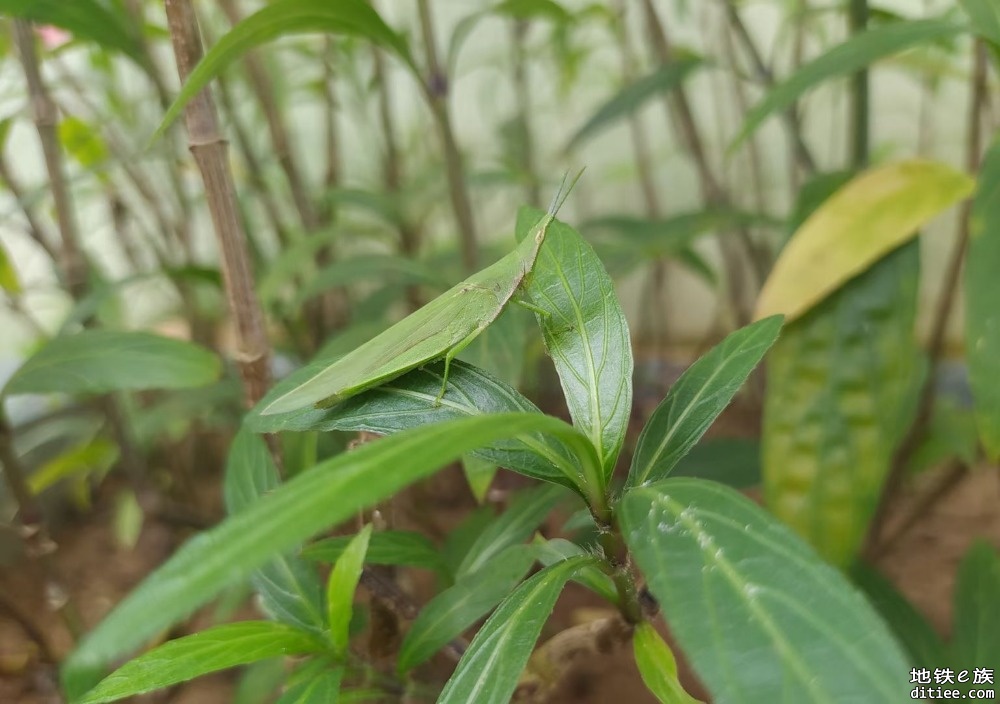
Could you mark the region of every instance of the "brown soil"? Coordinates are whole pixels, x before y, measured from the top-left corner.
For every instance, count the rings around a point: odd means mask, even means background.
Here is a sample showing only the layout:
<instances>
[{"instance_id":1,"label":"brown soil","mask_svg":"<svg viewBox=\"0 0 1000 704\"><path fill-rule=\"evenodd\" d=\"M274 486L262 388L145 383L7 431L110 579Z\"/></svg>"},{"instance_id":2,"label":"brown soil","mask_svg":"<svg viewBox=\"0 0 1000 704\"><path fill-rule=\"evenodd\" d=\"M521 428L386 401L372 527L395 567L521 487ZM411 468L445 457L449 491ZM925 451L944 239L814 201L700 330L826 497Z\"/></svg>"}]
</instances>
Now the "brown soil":
<instances>
[{"instance_id":1,"label":"brown soil","mask_svg":"<svg viewBox=\"0 0 1000 704\"><path fill-rule=\"evenodd\" d=\"M910 528L879 561L879 567L943 634L949 632L951 617L951 597L957 564L974 539L985 537L1000 548L1000 485L996 468L972 471ZM57 533L56 569L70 591L86 627L93 626L150 571L163 562L191 532L160 521L147 521L135 549L118 546L111 530L110 500L103 500L91 512L72 521ZM585 638L558 681L545 683L543 700L523 690L519 702L546 701L554 704L622 702L656 704L639 679L629 648L613 638L601 645ZM15 620L0 608L0 702L26 704L58 703L53 668L43 664L38 647ZM72 644L67 631L47 607L39 585L43 583L36 564L23 560L1 566L0 595L35 625L58 656L64 655ZM458 483L445 472L431 480L431 486L411 491L404 502L422 507L423 520L413 521L414 512L402 510L398 504L390 511L392 523L443 535L467 512L469 503L464 493L453 490ZM583 589L570 584L542 634L543 643L567 629L608 616L605 604ZM230 701L234 674L228 673L205 678L173 690L136 700L185 704L211 704ZM713 432L746 436L757 430L755 416L734 407ZM919 488L913 488L893 512L894 518L909 513ZM524 483L514 475L506 475L495 484L501 494ZM707 699L702 688L682 665L683 678L692 693ZM441 656L431 669L443 677L455 663ZM184 625L186 633L211 623L207 613ZM406 579L418 600L426 598L427 584ZM425 519L428 511L434 514L433 526ZM254 617L247 608L238 617Z\"/></svg>"}]
</instances>

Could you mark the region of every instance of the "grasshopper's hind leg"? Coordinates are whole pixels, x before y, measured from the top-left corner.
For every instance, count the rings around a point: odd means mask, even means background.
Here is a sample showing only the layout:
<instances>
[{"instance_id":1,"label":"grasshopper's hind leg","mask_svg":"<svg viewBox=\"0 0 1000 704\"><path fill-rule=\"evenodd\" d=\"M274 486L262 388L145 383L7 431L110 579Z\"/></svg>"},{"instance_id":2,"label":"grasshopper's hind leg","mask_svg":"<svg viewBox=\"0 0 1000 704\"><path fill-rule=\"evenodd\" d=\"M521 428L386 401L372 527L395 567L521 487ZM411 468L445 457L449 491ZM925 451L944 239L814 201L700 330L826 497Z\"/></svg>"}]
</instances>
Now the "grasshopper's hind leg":
<instances>
[{"instance_id":1,"label":"grasshopper's hind leg","mask_svg":"<svg viewBox=\"0 0 1000 704\"><path fill-rule=\"evenodd\" d=\"M444 374L441 388L434 402L434 407L439 407L447 388L448 378L451 361L458 355L481 334L483 328L477 328L465 338L454 345L446 354L444 358L445 365L444 370Z\"/></svg>"}]
</instances>

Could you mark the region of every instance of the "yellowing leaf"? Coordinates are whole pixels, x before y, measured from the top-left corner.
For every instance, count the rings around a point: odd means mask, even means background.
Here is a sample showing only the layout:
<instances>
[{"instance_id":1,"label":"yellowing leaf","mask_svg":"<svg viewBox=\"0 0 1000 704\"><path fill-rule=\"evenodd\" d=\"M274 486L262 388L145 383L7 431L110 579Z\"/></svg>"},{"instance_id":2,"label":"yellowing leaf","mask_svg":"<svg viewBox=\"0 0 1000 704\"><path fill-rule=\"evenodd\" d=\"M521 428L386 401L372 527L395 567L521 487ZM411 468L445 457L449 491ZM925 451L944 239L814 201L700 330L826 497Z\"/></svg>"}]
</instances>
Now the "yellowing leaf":
<instances>
[{"instance_id":1,"label":"yellowing leaf","mask_svg":"<svg viewBox=\"0 0 1000 704\"><path fill-rule=\"evenodd\" d=\"M758 319L780 313L786 315L786 322L800 316L856 275L864 271L889 252L912 238L918 229L937 214L970 194L975 186L973 179L941 163L915 160L878 167L857 176L820 206L795 233L779 257L759 296L756 313Z\"/></svg>"}]
</instances>

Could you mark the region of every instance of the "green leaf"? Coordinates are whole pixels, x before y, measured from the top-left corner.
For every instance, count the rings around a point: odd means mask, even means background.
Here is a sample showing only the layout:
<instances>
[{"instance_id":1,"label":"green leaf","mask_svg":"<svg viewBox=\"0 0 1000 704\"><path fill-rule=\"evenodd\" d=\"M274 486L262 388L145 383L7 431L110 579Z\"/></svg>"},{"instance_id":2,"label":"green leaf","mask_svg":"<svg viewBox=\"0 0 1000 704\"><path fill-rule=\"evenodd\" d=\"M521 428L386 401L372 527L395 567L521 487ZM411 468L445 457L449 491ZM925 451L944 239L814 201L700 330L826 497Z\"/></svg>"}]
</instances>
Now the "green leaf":
<instances>
[{"instance_id":1,"label":"green leaf","mask_svg":"<svg viewBox=\"0 0 1000 704\"><path fill-rule=\"evenodd\" d=\"M327 589L327 620L334 653L339 657L344 657L347 653L350 635L350 624L353 613L353 598L364 567L365 556L373 527L369 524L352 538L335 564L329 578Z\"/></svg>"},{"instance_id":2,"label":"green leaf","mask_svg":"<svg viewBox=\"0 0 1000 704\"><path fill-rule=\"evenodd\" d=\"M581 568L573 580L604 598L607 602L617 605L620 601L617 589L612 578L599 566L595 564ZM586 550L577 544L565 539L555 539L547 540L537 537L534 546L538 552L538 559L545 566L549 566L558 562L574 557L588 554Z\"/></svg>"},{"instance_id":3,"label":"green leaf","mask_svg":"<svg viewBox=\"0 0 1000 704\"><path fill-rule=\"evenodd\" d=\"M553 359L574 424L591 440L603 465L604 477L588 479L588 484L605 483L615 465L623 443L631 410L633 361L628 327L611 280L591 247L574 229L556 220L550 228L539 257L539 263L527 286L527 291L533 302L549 315L537 316L547 350ZM526 233L542 214L536 209L522 208L518 216L517 233Z\"/></svg>"},{"instance_id":4,"label":"green leaf","mask_svg":"<svg viewBox=\"0 0 1000 704\"><path fill-rule=\"evenodd\" d=\"M476 572L459 578L454 585L441 592L423 607L411 626L400 648L397 664L398 672L404 673L427 661L441 648L460 635L505 598L524 578L535 561L535 548L527 545L513 545L496 554Z\"/></svg>"},{"instance_id":5,"label":"green leaf","mask_svg":"<svg viewBox=\"0 0 1000 704\"><path fill-rule=\"evenodd\" d=\"M703 441L694 446L688 454L681 458L673 471L672 476L697 478L715 481L736 489L745 489L761 485L760 443L758 439L723 437Z\"/></svg>"},{"instance_id":6,"label":"green leaf","mask_svg":"<svg viewBox=\"0 0 1000 704\"><path fill-rule=\"evenodd\" d=\"M824 563L807 545L756 504L733 490L701 480L675 478L630 490L621 501L619 518L626 541L654 596L659 600L673 636L715 701L836 703L849 701L896 704L907 699L906 661L896 643L869 604L836 569Z\"/></svg>"},{"instance_id":7,"label":"green leaf","mask_svg":"<svg viewBox=\"0 0 1000 704\"><path fill-rule=\"evenodd\" d=\"M66 151L70 155L85 168L93 168L104 162L107 158L107 150L98 133L91 126L79 119L71 116L65 116L59 121L58 130L59 138Z\"/></svg>"},{"instance_id":8,"label":"green leaf","mask_svg":"<svg viewBox=\"0 0 1000 704\"><path fill-rule=\"evenodd\" d=\"M954 401L944 397L938 396L934 399L932 412L926 432L914 450L909 462L909 472L918 473L939 467L948 460L957 459L971 466L977 461L979 443L974 413L972 409L963 407Z\"/></svg>"},{"instance_id":9,"label":"green leaf","mask_svg":"<svg viewBox=\"0 0 1000 704\"><path fill-rule=\"evenodd\" d=\"M81 700L79 704L100 704L166 687L217 671L269 658L323 652L323 643L314 637L288 626L271 622L250 621L214 627L196 634L170 641L128 662L104 680Z\"/></svg>"},{"instance_id":10,"label":"green leaf","mask_svg":"<svg viewBox=\"0 0 1000 704\"><path fill-rule=\"evenodd\" d=\"M4 247L0 244L0 288L8 294L13 295L20 294L22 290L16 270Z\"/></svg>"},{"instance_id":11,"label":"green leaf","mask_svg":"<svg viewBox=\"0 0 1000 704\"><path fill-rule=\"evenodd\" d=\"M1000 385L996 382L1000 375L1000 312L997 305L997 272L1000 265L1000 196L1000 143L994 143L986 154L979 173L979 184L970 215L970 239L964 268L965 318L965 355L968 366L969 380L974 400L974 411L980 438L987 455L994 462L1000 460Z\"/></svg>"},{"instance_id":12,"label":"green leaf","mask_svg":"<svg viewBox=\"0 0 1000 704\"><path fill-rule=\"evenodd\" d=\"M929 220L971 193L976 183L964 174L938 162L908 161L878 167L856 177L819 206L794 234L779 256L760 294L757 304L757 318L783 312L788 322L802 315L853 277L863 272L882 257L915 237L917 230Z\"/></svg>"},{"instance_id":13,"label":"green leaf","mask_svg":"<svg viewBox=\"0 0 1000 704\"><path fill-rule=\"evenodd\" d=\"M640 435L626 485L630 487L665 478L673 469L681 457L688 453L727 406L748 377L777 339L782 325L782 316L772 316L734 332L686 370L671 388L665 398L653 413Z\"/></svg>"},{"instance_id":14,"label":"green leaf","mask_svg":"<svg viewBox=\"0 0 1000 704\"><path fill-rule=\"evenodd\" d=\"M462 468L471 492L478 503L482 503L486 497L499 468L495 464L474 455L468 455L462 458Z\"/></svg>"},{"instance_id":15,"label":"green leaf","mask_svg":"<svg viewBox=\"0 0 1000 704\"><path fill-rule=\"evenodd\" d=\"M597 562L591 557L583 556L569 559L546 568L523 583L508 596L480 629L438 699L438 704L505 704L509 701L541 630L565 584L584 566Z\"/></svg>"},{"instance_id":16,"label":"green leaf","mask_svg":"<svg viewBox=\"0 0 1000 704\"><path fill-rule=\"evenodd\" d=\"M306 409L289 413L261 416L259 410L328 365L327 359L318 359L276 385L247 417L246 423L257 432L277 432L286 430L345 431L364 431L379 434L389 434L432 423L499 412L540 412L534 405L513 388L481 370L455 359L450 366L447 390L440 403L435 404L443 381L444 361L434 362L327 409ZM560 435L522 437L477 450L474 454L495 464L537 479L575 487L582 483L573 446L595 463L594 452L580 433L566 426Z\"/></svg>"},{"instance_id":17,"label":"green leaf","mask_svg":"<svg viewBox=\"0 0 1000 704\"><path fill-rule=\"evenodd\" d=\"M980 538L965 555L959 568L954 602L955 612L952 643L955 663L962 668L991 667L996 664L996 657L1000 650L1000 602L996 599L1000 591L1000 560L995 547Z\"/></svg>"},{"instance_id":18,"label":"green leaf","mask_svg":"<svg viewBox=\"0 0 1000 704\"><path fill-rule=\"evenodd\" d=\"M446 537L442 551L442 555L449 572L453 576L457 574L459 566L466 558L472 545L476 543L483 531L487 529L496 519L493 509L490 505L483 505L472 511Z\"/></svg>"},{"instance_id":19,"label":"green leaf","mask_svg":"<svg viewBox=\"0 0 1000 704\"><path fill-rule=\"evenodd\" d=\"M105 330L88 330L52 339L27 360L10 379L3 391L5 395L33 393L99 394L126 390L171 389L202 386L218 379L221 369L219 359L208 351L191 343L141 332L121 332Z\"/></svg>"},{"instance_id":20,"label":"green leaf","mask_svg":"<svg viewBox=\"0 0 1000 704\"><path fill-rule=\"evenodd\" d=\"M275 704L336 704L342 700L340 696L341 685L344 673L343 668L324 668L321 672L314 674L288 687Z\"/></svg>"},{"instance_id":21,"label":"green leaf","mask_svg":"<svg viewBox=\"0 0 1000 704\"><path fill-rule=\"evenodd\" d=\"M464 559L457 569L456 576L459 580L482 569L499 554L509 547L526 541L544 521L555 507L567 494L562 487L551 485L544 485L520 491L512 500L504 512L484 529L469 548Z\"/></svg>"},{"instance_id":22,"label":"green leaf","mask_svg":"<svg viewBox=\"0 0 1000 704\"><path fill-rule=\"evenodd\" d=\"M278 37L306 33L329 33L364 38L394 53L419 77L419 72L403 38L388 26L371 6L363 0L338 0L335 4L324 0L276 0L238 23L211 48L190 74L177 97L167 111L153 139L158 137L179 115L189 101L232 63L253 49Z\"/></svg>"},{"instance_id":23,"label":"green leaf","mask_svg":"<svg viewBox=\"0 0 1000 704\"><path fill-rule=\"evenodd\" d=\"M574 18L563 6L552 0L505 0L492 8L494 13L508 16L517 19L525 20L534 19L548 19L560 24L564 24L569 22Z\"/></svg>"},{"instance_id":24,"label":"green leaf","mask_svg":"<svg viewBox=\"0 0 1000 704\"><path fill-rule=\"evenodd\" d=\"M946 649L940 637L926 620L900 592L896 590L892 583L872 568L860 563L853 568L852 573L855 582L866 594L869 600L885 621L909 655L910 664L915 667L934 669L939 668L946 662Z\"/></svg>"},{"instance_id":25,"label":"green leaf","mask_svg":"<svg viewBox=\"0 0 1000 704\"><path fill-rule=\"evenodd\" d=\"M787 325L768 356L762 443L764 490L767 507L809 541L827 559L841 567L851 563L865 535L896 448L911 418L924 371L924 361L914 338L919 272L919 243L913 242L894 252L821 303L802 318Z\"/></svg>"},{"instance_id":26,"label":"green leaf","mask_svg":"<svg viewBox=\"0 0 1000 704\"><path fill-rule=\"evenodd\" d=\"M602 104L574 134L565 147L566 152L575 148L598 133L639 109L650 99L676 89L683 84L684 80L696 69L707 64L701 57L686 56L662 65L652 73L637 80L626 86Z\"/></svg>"},{"instance_id":27,"label":"green leaf","mask_svg":"<svg viewBox=\"0 0 1000 704\"><path fill-rule=\"evenodd\" d=\"M968 27L941 19L926 19L885 24L856 34L803 66L793 75L771 88L761 101L750 110L739 133L730 146L730 150L734 149L753 133L770 116L788 109L805 93L830 79L850 75L878 60L912 47L951 37L968 31Z\"/></svg>"},{"instance_id":28,"label":"green leaf","mask_svg":"<svg viewBox=\"0 0 1000 704\"><path fill-rule=\"evenodd\" d=\"M365 560L366 564L417 567L443 572L448 572L440 553L429 539L419 533L408 531L396 531L389 530L373 533L368 544ZM304 558L330 563L336 562L341 556L351 540L351 536L339 536L322 540L307 546L302 553Z\"/></svg>"},{"instance_id":29,"label":"green leaf","mask_svg":"<svg viewBox=\"0 0 1000 704\"><path fill-rule=\"evenodd\" d=\"M313 298L333 288L344 286L352 283L377 281L382 282L391 281L403 284L426 284L440 288L445 288L445 281L426 265L403 256L384 254L372 254L352 257L334 262L307 279L297 291L291 303L294 308L300 307Z\"/></svg>"},{"instance_id":30,"label":"green leaf","mask_svg":"<svg viewBox=\"0 0 1000 704\"><path fill-rule=\"evenodd\" d=\"M112 442L99 437L92 439L88 438L79 444L72 446L46 462L29 477L28 484L32 493L39 494L66 478L84 473L93 473L101 477L112 467L119 457L118 447Z\"/></svg>"},{"instance_id":31,"label":"green leaf","mask_svg":"<svg viewBox=\"0 0 1000 704\"><path fill-rule=\"evenodd\" d=\"M970 29L976 34L988 40L996 46L1000 48L1000 9L994 0L958 0L960 4L970 19Z\"/></svg>"},{"instance_id":32,"label":"green leaf","mask_svg":"<svg viewBox=\"0 0 1000 704\"><path fill-rule=\"evenodd\" d=\"M0 0L0 15L25 19L40 24L50 24L66 29L78 38L93 42L107 49L123 52L142 66L146 65L142 50L131 31L119 19L119 15L105 4L94 0L74 0L70 3L63 0Z\"/></svg>"},{"instance_id":33,"label":"green leaf","mask_svg":"<svg viewBox=\"0 0 1000 704\"><path fill-rule=\"evenodd\" d=\"M679 681L675 657L669 647L649 623L640 623L635 629L633 636L634 657L642 678L647 687L662 704L694 704L699 701L690 696L683 688Z\"/></svg>"},{"instance_id":34,"label":"green leaf","mask_svg":"<svg viewBox=\"0 0 1000 704\"><path fill-rule=\"evenodd\" d=\"M562 431L566 424L541 414L498 414L421 427L366 445L323 462L302 473L221 524L188 542L138 587L81 641L62 667L65 685L71 694L100 668L206 603L227 586L240 582L262 565L320 531L391 495L475 448L503 439L538 432Z\"/></svg>"},{"instance_id":35,"label":"green leaf","mask_svg":"<svg viewBox=\"0 0 1000 704\"><path fill-rule=\"evenodd\" d=\"M118 544L130 550L135 547L141 532L144 520L144 513L133 491L129 490L119 492L115 500L113 523L113 531Z\"/></svg>"},{"instance_id":36,"label":"green leaf","mask_svg":"<svg viewBox=\"0 0 1000 704\"><path fill-rule=\"evenodd\" d=\"M321 634L326 630L322 586L318 575L313 567L290 553L274 558L251 575L251 583L260 596L262 606L269 615L291 626ZM279 474L264 440L242 427L233 440L227 460L223 490L226 507L229 515L237 515L257 503L261 498L274 491L280 486Z\"/></svg>"}]
</instances>

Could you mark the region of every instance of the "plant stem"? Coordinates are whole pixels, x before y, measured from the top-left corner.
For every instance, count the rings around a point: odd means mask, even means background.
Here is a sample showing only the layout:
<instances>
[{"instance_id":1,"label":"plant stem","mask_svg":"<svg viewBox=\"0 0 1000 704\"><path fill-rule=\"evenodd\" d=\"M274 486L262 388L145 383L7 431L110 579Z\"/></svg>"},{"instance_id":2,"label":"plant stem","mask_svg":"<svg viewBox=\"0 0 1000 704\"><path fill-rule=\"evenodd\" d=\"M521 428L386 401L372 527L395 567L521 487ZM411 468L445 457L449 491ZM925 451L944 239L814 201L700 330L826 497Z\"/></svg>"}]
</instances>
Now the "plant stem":
<instances>
[{"instance_id":1,"label":"plant stem","mask_svg":"<svg viewBox=\"0 0 1000 704\"><path fill-rule=\"evenodd\" d=\"M6 186L20 208L28 226L28 234L35 242L49 257L53 264L58 264L60 260L59 254L51 243L52 237L48 230L36 216L34 209L26 195L22 186L13 172L4 154L0 150L0 179Z\"/></svg>"},{"instance_id":2,"label":"plant stem","mask_svg":"<svg viewBox=\"0 0 1000 704\"><path fill-rule=\"evenodd\" d=\"M438 58L433 20L428 0L418 0L420 22L429 76L423 85L442 143L450 198L458 229L464 270L471 272L477 269L478 254L477 247L478 238L460 152L458 148L451 122L448 104L448 77Z\"/></svg>"},{"instance_id":3,"label":"plant stem","mask_svg":"<svg viewBox=\"0 0 1000 704\"><path fill-rule=\"evenodd\" d=\"M935 371L944 351L948 323L960 281L962 266L969 243L971 202L965 201L959 215L957 240L947 267L928 338L927 351L929 370L920 392L913 421L897 448L869 529L865 552L870 556L877 552L889 508L903 482L909 464L927 430L932 416L935 396ZM985 43L977 38L973 52L974 61L968 118L965 166L968 173L978 172L983 150L983 111L987 100L988 55Z\"/></svg>"},{"instance_id":4,"label":"plant stem","mask_svg":"<svg viewBox=\"0 0 1000 704\"><path fill-rule=\"evenodd\" d=\"M245 403L249 409L263 397L271 381L269 361L271 352L265 333L263 317L254 289L245 233L239 215L234 185L227 158L227 143L220 133L214 102L209 88L205 88L185 107L185 119L191 151L203 179L207 201L220 253L221 265L229 306L234 318L237 337L237 360L243 382ZM201 58L203 53L197 22L190 0L164 0L165 8L179 76L183 82ZM279 454L275 443L271 448L277 462Z\"/></svg>"},{"instance_id":5,"label":"plant stem","mask_svg":"<svg viewBox=\"0 0 1000 704\"><path fill-rule=\"evenodd\" d=\"M610 574L617 590L619 598L619 610L626 622L633 625L642 622L643 617L634 578L629 567L628 550L617 526L613 524L604 524L594 517L598 524L599 542L610 569Z\"/></svg>"},{"instance_id":6,"label":"plant stem","mask_svg":"<svg viewBox=\"0 0 1000 704\"><path fill-rule=\"evenodd\" d=\"M854 169L860 170L868 166L869 156L870 124L870 105L869 74L867 69L861 69L852 76L851 83L852 88L851 151L851 164ZM849 9L849 28L852 36L865 31L869 15L868 0L850 0Z\"/></svg>"},{"instance_id":7,"label":"plant stem","mask_svg":"<svg viewBox=\"0 0 1000 704\"><path fill-rule=\"evenodd\" d=\"M531 96L527 70L525 39L529 25L528 20L514 19L511 23L511 41L513 48L513 85L516 98L517 111L516 118L518 135L522 141L519 145L521 160L520 166L525 180L527 204L538 207L541 201L540 184L535 165L535 148L531 120Z\"/></svg>"}]
</instances>

